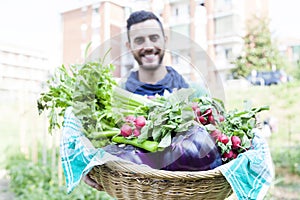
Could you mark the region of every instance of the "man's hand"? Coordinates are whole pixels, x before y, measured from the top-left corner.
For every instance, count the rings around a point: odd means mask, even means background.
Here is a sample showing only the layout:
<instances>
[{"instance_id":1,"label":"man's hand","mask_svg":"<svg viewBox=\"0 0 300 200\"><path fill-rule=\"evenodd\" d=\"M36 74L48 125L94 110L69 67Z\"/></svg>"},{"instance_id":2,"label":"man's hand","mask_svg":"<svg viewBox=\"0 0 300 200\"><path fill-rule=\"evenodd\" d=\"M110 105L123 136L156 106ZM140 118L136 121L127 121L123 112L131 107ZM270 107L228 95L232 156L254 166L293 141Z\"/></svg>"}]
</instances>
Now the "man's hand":
<instances>
[{"instance_id":1,"label":"man's hand","mask_svg":"<svg viewBox=\"0 0 300 200\"><path fill-rule=\"evenodd\" d=\"M100 191L103 191L103 188L93 180L92 180L88 174L86 175L81 179L86 183L86 184Z\"/></svg>"}]
</instances>

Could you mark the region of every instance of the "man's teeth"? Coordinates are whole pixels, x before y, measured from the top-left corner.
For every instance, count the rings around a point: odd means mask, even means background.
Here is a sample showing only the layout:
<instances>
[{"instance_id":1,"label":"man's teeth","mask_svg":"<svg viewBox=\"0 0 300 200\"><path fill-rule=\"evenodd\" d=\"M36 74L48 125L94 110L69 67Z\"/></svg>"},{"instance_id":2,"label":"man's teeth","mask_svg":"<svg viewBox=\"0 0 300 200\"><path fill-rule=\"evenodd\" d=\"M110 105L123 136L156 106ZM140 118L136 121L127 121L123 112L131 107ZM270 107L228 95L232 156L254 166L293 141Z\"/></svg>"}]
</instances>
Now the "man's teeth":
<instances>
[{"instance_id":1,"label":"man's teeth","mask_svg":"<svg viewBox=\"0 0 300 200\"><path fill-rule=\"evenodd\" d=\"M152 54L148 54L150 55L145 55L145 57L150 58L154 57L156 55Z\"/></svg>"}]
</instances>

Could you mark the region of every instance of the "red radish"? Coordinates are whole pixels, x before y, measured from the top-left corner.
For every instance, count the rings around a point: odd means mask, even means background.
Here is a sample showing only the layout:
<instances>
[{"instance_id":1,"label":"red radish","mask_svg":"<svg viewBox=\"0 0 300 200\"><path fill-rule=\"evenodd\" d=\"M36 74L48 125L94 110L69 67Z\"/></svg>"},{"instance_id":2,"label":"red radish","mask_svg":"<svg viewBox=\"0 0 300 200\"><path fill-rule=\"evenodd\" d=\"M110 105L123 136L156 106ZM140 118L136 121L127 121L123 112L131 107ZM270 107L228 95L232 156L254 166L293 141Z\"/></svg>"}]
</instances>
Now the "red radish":
<instances>
[{"instance_id":1,"label":"red radish","mask_svg":"<svg viewBox=\"0 0 300 200\"><path fill-rule=\"evenodd\" d=\"M133 134L133 135L137 137L141 134L139 129L134 129Z\"/></svg>"},{"instance_id":2,"label":"red radish","mask_svg":"<svg viewBox=\"0 0 300 200\"><path fill-rule=\"evenodd\" d=\"M121 128L121 135L125 137L127 137L131 135L132 133L132 127L131 126L127 124L123 124L123 126Z\"/></svg>"},{"instance_id":3,"label":"red radish","mask_svg":"<svg viewBox=\"0 0 300 200\"><path fill-rule=\"evenodd\" d=\"M208 118L209 123L214 124L215 124L215 121L213 115L209 115Z\"/></svg>"},{"instance_id":4,"label":"red radish","mask_svg":"<svg viewBox=\"0 0 300 200\"><path fill-rule=\"evenodd\" d=\"M206 125L207 123L207 121L204 116L199 116L198 119L199 120L201 124Z\"/></svg>"},{"instance_id":5,"label":"red radish","mask_svg":"<svg viewBox=\"0 0 300 200\"><path fill-rule=\"evenodd\" d=\"M144 116L138 116L135 121L135 126L138 128L143 128L141 127L145 126L146 122L146 120Z\"/></svg>"},{"instance_id":6,"label":"red radish","mask_svg":"<svg viewBox=\"0 0 300 200\"><path fill-rule=\"evenodd\" d=\"M225 120L225 119L223 115L219 115L219 121L222 122Z\"/></svg>"},{"instance_id":7,"label":"red radish","mask_svg":"<svg viewBox=\"0 0 300 200\"><path fill-rule=\"evenodd\" d=\"M220 130L216 129L217 130L213 130L210 134L214 139L218 139L218 138L222 133Z\"/></svg>"},{"instance_id":8,"label":"red radish","mask_svg":"<svg viewBox=\"0 0 300 200\"><path fill-rule=\"evenodd\" d=\"M239 148L241 143L241 139L237 136L232 136L231 139L232 143L232 147L235 149Z\"/></svg>"},{"instance_id":9,"label":"red radish","mask_svg":"<svg viewBox=\"0 0 300 200\"><path fill-rule=\"evenodd\" d=\"M201 113L200 108L196 108L196 110L194 110L197 116L201 116Z\"/></svg>"},{"instance_id":10,"label":"red radish","mask_svg":"<svg viewBox=\"0 0 300 200\"><path fill-rule=\"evenodd\" d=\"M228 159L233 157L233 153L234 154L232 150L231 150L227 153L226 151L223 155L224 158L228 158Z\"/></svg>"},{"instance_id":11,"label":"red radish","mask_svg":"<svg viewBox=\"0 0 300 200\"><path fill-rule=\"evenodd\" d=\"M229 137L228 139L227 135L223 134L221 134L218 138L219 141L226 145L229 141Z\"/></svg>"},{"instance_id":12,"label":"red radish","mask_svg":"<svg viewBox=\"0 0 300 200\"><path fill-rule=\"evenodd\" d=\"M203 115L206 116L207 115L211 115L212 113L212 109L210 108L206 110Z\"/></svg>"},{"instance_id":13,"label":"red radish","mask_svg":"<svg viewBox=\"0 0 300 200\"><path fill-rule=\"evenodd\" d=\"M134 116L130 115L125 117L125 121L128 122L133 123L136 119Z\"/></svg>"},{"instance_id":14,"label":"red radish","mask_svg":"<svg viewBox=\"0 0 300 200\"><path fill-rule=\"evenodd\" d=\"M193 111L196 111L197 108L199 108L197 103L195 101L194 103L193 101L192 106Z\"/></svg>"},{"instance_id":15,"label":"red radish","mask_svg":"<svg viewBox=\"0 0 300 200\"><path fill-rule=\"evenodd\" d=\"M232 159L233 157L234 159L237 158L238 154L237 152L233 151Z\"/></svg>"}]
</instances>

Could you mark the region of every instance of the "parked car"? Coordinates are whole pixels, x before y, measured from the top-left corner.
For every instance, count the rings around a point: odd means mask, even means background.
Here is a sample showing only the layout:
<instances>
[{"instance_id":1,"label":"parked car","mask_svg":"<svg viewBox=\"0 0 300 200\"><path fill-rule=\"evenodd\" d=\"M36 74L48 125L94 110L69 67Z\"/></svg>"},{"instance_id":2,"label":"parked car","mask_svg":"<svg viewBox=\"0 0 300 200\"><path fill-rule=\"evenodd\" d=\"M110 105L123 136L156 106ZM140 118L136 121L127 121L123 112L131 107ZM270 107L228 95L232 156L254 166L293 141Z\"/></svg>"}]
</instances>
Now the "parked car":
<instances>
[{"instance_id":1,"label":"parked car","mask_svg":"<svg viewBox=\"0 0 300 200\"><path fill-rule=\"evenodd\" d=\"M253 85L275 85L283 83L285 83L291 80L291 77L287 75L285 71L283 70L277 70L275 71L263 71L250 74L247 78Z\"/></svg>"}]
</instances>

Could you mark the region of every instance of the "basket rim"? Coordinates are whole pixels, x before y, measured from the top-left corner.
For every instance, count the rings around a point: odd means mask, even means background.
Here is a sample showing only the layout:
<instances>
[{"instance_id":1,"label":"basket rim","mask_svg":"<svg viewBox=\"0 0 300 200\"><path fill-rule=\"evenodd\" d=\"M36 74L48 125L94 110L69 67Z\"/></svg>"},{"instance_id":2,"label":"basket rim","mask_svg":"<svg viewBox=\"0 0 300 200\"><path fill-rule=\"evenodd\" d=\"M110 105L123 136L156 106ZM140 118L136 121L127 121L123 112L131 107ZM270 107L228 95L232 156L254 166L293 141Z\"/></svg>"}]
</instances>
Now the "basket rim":
<instances>
[{"instance_id":1,"label":"basket rim","mask_svg":"<svg viewBox=\"0 0 300 200\"><path fill-rule=\"evenodd\" d=\"M151 178L156 178L163 179L161 178L175 179L179 179L181 178L187 180L193 180L201 178L202 179L209 179L219 177L221 176L224 177L220 170L220 166L217 167L211 170L201 171L170 171L166 170L154 169L148 166L143 164L141 165L133 163L129 161L109 161L103 165L115 171L120 173L124 173L139 174L139 176L143 176ZM100 166L96 166L94 167L98 167Z\"/></svg>"}]
</instances>

